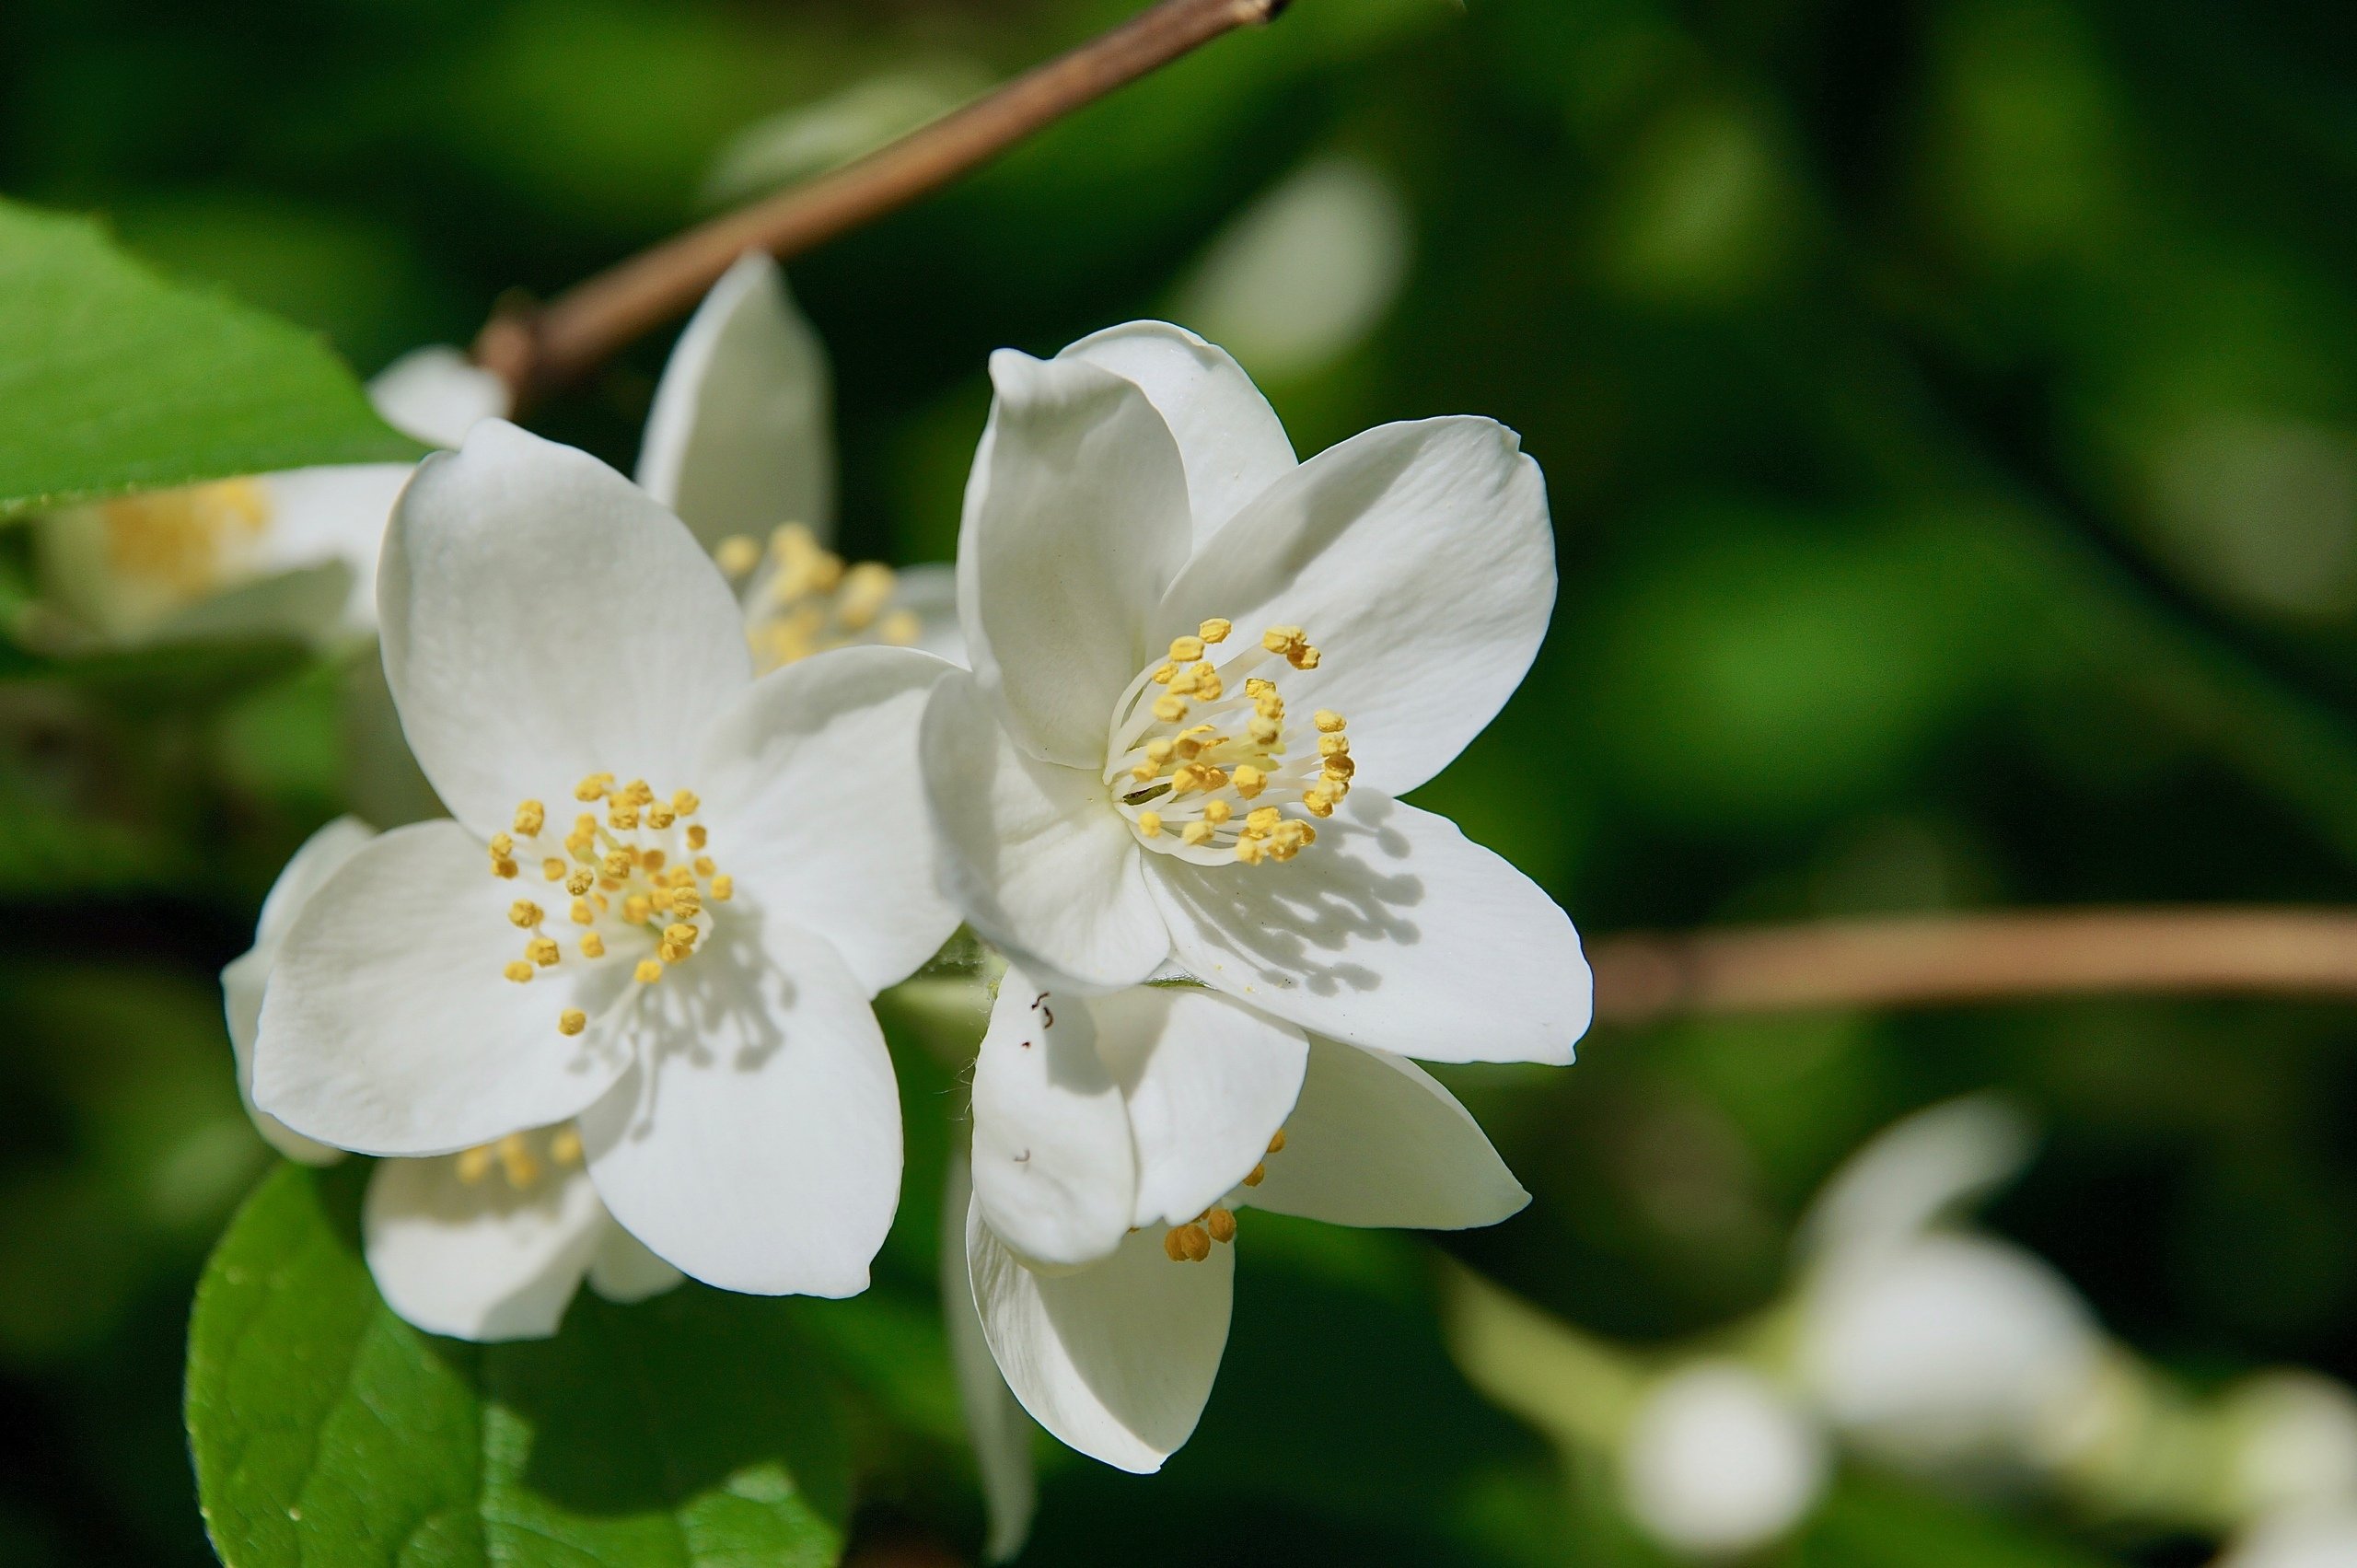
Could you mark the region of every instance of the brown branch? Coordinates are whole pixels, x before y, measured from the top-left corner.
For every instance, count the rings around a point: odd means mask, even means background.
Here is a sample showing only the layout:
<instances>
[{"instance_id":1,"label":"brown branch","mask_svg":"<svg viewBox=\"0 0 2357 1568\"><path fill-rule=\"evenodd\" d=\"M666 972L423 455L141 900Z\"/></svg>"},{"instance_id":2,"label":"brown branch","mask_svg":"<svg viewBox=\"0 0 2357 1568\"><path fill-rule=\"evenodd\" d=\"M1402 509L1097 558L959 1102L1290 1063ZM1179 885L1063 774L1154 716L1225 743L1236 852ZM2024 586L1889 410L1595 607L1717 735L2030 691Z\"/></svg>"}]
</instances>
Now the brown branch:
<instances>
[{"instance_id":1,"label":"brown branch","mask_svg":"<svg viewBox=\"0 0 2357 1568\"><path fill-rule=\"evenodd\" d=\"M758 247L782 258L800 254L935 191L1053 122L1229 31L1271 20L1290 0L1164 0L1129 21L837 171L696 226L571 288L540 310L510 301L496 311L473 345L476 361L503 377L522 402L584 374L638 335L687 312L738 256Z\"/></svg>"},{"instance_id":2,"label":"brown branch","mask_svg":"<svg viewBox=\"0 0 2357 1568\"><path fill-rule=\"evenodd\" d=\"M1679 1015L1924 1005L2099 993L2193 994L2357 999L2357 912L2318 909L2189 908L2177 910L2106 910L1838 922L1669 936L1631 935L1606 940L1594 950L1598 1018L1638 1023Z\"/></svg>"}]
</instances>

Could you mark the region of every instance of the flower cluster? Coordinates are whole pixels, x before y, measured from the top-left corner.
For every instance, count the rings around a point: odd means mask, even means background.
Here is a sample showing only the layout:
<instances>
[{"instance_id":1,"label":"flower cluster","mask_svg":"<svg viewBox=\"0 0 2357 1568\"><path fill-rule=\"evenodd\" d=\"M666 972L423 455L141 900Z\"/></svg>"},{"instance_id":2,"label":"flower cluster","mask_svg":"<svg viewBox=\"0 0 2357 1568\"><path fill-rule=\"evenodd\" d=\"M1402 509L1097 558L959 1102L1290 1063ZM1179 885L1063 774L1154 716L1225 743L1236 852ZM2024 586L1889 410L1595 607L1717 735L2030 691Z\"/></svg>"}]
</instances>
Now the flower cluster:
<instances>
[{"instance_id":1,"label":"flower cluster","mask_svg":"<svg viewBox=\"0 0 2357 1568\"><path fill-rule=\"evenodd\" d=\"M733 1291L843 1295L862 1289L899 1199L900 1108L871 999L929 959L962 922L1004 960L973 1068L970 1191L949 1257L977 1399L1002 1386L1058 1438L1114 1466L1151 1471L1193 1430L1226 1342L1235 1263L1259 1210L1354 1225L1458 1227L1496 1223L1527 1201L1469 1114L1411 1060L1566 1063L1589 1017L1588 975L1570 921L1532 882L1403 795L1435 774L1493 717L1536 656L1556 580L1542 481L1509 430L1467 417L1384 426L1299 462L1272 411L1232 359L1178 328L1139 322L1042 360L1004 351L966 501L955 579L846 563L830 551L824 361L767 261L748 260L723 280L684 336L656 398L637 482L493 418L420 467L395 505L374 580L385 672L408 746L450 816L376 834L349 820L325 829L286 870L249 954L225 975L242 1082L264 1130L296 1158L382 1155L367 1202L367 1256L390 1303L422 1326L482 1339L552 1333L580 1282L626 1300L692 1278Z\"/></svg>"}]
</instances>

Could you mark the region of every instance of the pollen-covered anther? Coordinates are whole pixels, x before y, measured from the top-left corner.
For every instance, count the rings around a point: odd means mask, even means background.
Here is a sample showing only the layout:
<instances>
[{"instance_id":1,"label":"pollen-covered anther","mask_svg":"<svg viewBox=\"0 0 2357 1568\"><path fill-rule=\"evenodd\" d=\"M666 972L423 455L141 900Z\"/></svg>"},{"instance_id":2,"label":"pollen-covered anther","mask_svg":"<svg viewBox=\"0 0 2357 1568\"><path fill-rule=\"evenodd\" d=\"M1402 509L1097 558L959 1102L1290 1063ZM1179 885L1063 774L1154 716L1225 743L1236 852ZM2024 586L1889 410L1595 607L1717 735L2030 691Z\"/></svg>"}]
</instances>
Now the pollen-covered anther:
<instances>
[{"instance_id":1,"label":"pollen-covered anther","mask_svg":"<svg viewBox=\"0 0 2357 1568\"><path fill-rule=\"evenodd\" d=\"M640 984L652 984L660 981L665 971L665 965L656 958L640 960L634 970L634 978Z\"/></svg>"},{"instance_id":2,"label":"pollen-covered anther","mask_svg":"<svg viewBox=\"0 0 2357 1568\"><path fill-rule=\"evenodd\" d=\"M1164 1246L1166 1256L1175 1262L1184 1261L1200 1262L1210 1257L1212 1243L1211 1234L1202 1224L1191 1223L1172 1227L1166 1232Z\"/></svg>"},{"instance_id":3,"label":"pollen-covered anther","mask_svg":"<svg viewBox=\"0 0 2357 1568\"><path fill-rule=\"evenodd\" d=\"M561 951L558 945L552 937L538 937L527 945L526 956L534 964L542 968L553 967L560 962Z\"/></svg>"},{"instance_id":4,"label":"pollen-covered anther","mask_svg":"<svg viewBox=\"0 0 2357 1568\"><path fill-rule=\"evenodd\" d=\"M1237 1231L1237 1218L1232 1211L1220 1207L1213 1207L1203 1215L1203 1224L1212 1240L1221 1244L1232 1243Z\"/></svg>"},{"instance_id":5,"label":"pollen-covered anther","mask_svg":"<svg viewBox=\"0 0 2357 1568\"><path fill-rule=\"evenodd\" d=\"M560 1033L569 1037L581 1035L587 1027L587 1016L585 1011L576 1009L566 1009L560 1014L558 1025Z\"/></svg>"},{"instance_id":6,"label":"pollen-covered anther","mask_svg":"<svg viewBox=\"0 0 2357 1568\"><path fill-rule=\"evenodd\" d=\"M519 900L511 905L508 914L509 922L519 928L528 929L540 923L544 918L544 912L539 905L529 900Z\"/></svg>"}]
</instances>

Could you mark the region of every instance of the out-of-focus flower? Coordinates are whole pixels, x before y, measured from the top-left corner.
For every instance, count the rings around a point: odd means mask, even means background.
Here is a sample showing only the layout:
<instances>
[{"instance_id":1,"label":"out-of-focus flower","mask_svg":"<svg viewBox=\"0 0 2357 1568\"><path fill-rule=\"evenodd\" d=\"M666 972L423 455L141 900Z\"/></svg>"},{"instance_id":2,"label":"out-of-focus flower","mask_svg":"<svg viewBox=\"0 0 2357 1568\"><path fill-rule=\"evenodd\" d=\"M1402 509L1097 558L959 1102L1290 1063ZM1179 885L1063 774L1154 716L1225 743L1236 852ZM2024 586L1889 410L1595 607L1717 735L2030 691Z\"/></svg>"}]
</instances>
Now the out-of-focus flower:
<instances>
[{"instance_id":1,"label":"out-of-focus flower","mask_svg":"<svg viewBox=\"0 0 2357 1568\"><path fill-rule=\"evenodd\" d=\"M989 87L989 74L971 62L945 56L872 76L812 102L801 104L755 122L730 138L717 155L702 190L702 200L715 205L737 202L763 192L822 174L853 160L958 106Z\"/></svg>"},{"instance_id":2,"label":"out-of-focus flower","mask_svg":"<svg viewBox=\"0 0 2357 1568\"><path fill-rule=\"evenodd\" d=\"M2216 1561L2215 1568L2347 1568L2357 1562L2357 1503L2344 1502L2339 1504L2297 1509L2267 1518L2237 1538Z\"/></svg>"},{"instance_id":3,"label":"out-of-focus flower","mask_svg":"<svg viewBox=\"0 0 2357 1568\"><path fill-rule=\"evenodd\" d=\"M2095 1395L2103 1366L2103 1342L2092 1314L2066 1281L2034 1254L1994 1238L1937 1227L1944 1215L2011 1177L2027 1155L2028 1136L2018 1116L1998 1101L1972 1098L1909 1117L1875 1138L1829 1185L1805 1227L1810 1261L1804 1289L1800 1367L1807 1387L1829 1421L1863 1448L1893 1462L1925 1469L2013 1467L2059 1458L2077 1414Z\"/></svg>"},{"instance_id":4,"label":"out-of-focus flower","mask_svg":"<svg viewBox=\"0 0 2357 1568\"><path fill-rule=\"evenodd\" d=\"M2339 1503L2357 1505L2357 1394L2338 1381L2313 1373L2278 1370L2250 1378L2228 1392L2222 1413L2232 1444L2231 1485L2234 1507L2245 1517Z\"/></svg>"},{"instance_id":5,"label":"out-of-focus flower","mask_svg":"<svg viewBox=\"0 0 2357 1568\"><path fill-rule=\"evenodd\" d=\"M895 570L876 562L849 563L831 551L836 510L830 376L823 345L794 302L776 262L757 250L743 257L714 286L683 332L658 385L642 443L637 482L679 516L740 588L747 634L759 669L772 669L819 652L851 645L915 646L962 662L951 568L937 564Z\"/></svg>"},{"instance_id":6,"label":"out-of-focus flower","mask_svg":"<svg viewBox=\"0 0 2357 1568\"><path fill-rule=\"evenodd\" d=\"M1344 356L1378 326L1397 297L1409 266L1411 241L1406 206L1391 180L1377 168L1359 158L1329 156L1305 166L1268 192L1224 229L1178 294L1175 314L1248 363L1265 378L1314 373Z\"/></svg>"},{"instance_id":7,"label":"out-of-focus flower","mask_svg":"<svg viewBox=\"0 0 2357 1568\"><path fill-rule=\"evenodd\" d=\"M944 662L907 649L851 649L754 680L727 586L676 517L603 464L494 421L478 426L459 453L428 459L403 494L387 540L380 593L386 671L412 752L456 818L394 830L360 849L319 889L284 934L253 1051L255 1101L309 1137L366 1153L447 1155L575 1121L590 1183L618 1221L673 1265L725 1289L844 1295L861 1289L897 1202L901 1139L892 1069L868 999L929 958L957 922L933 889L916 770L915 725Z\"/></svg>"},{"instance_id":8,"label":"out-of-focus flower","mask_svg":"<svg viewBox=\"0 0 2357 1568\"><path fill-rule=\"evenodd\" d=\"M583 1278L610 1300L637 1301L677 1284L682 1276L613 1223L583 1167L580 1133L569 1126L512 1135L449 1156L382 1160L372 1174L363 1211L364 1252L381 1294L398 1314L426 1330L481 1342L552 1335ZM265 900L253 947L224 970L223 983L240 1087L258 1128L280 1151L304 1163L324 1165L343 1158L343 1151L304 1137L251 1105L251 1047L270 974L289 926L332 874L377 836L366 825L346 817L322 827L293 857Z\"/></svg>"},{"instance_id":9,"label":"out-of-focus flower","mask_svg":"<svg viewBox=\"0 0 2357 1568\"><path fill-rule=\"evenodd\" d=\"M1193 1432L1227 1341L1239 1210L1248 1206L1353 1225L1457 1228L1497 1223L1528 1202L1472 1118L1438 1084L1402 1058L1309 1037L1217 993L1191 987L1147 987L1094 998L1053 991L1010 968L976 1063L972 1198L964 1232L974 1301L992 1356L1023 1407L1063 1443L1122 1469L1150 1473Z\"/></svg>"},{"instance_id":10,"label":"out-of-focus flower","mask_svg":"<svg viewBox=\"0 0 2357 1568\"><path fill-rule=\"evenodd\" d=\"M1004 350L991 361L997 395L967 494L958 566L960 617L975 674L945 679L925 716L923 767L947 886L975 929L1039 981L1105 992L1179 971L1308 1029L1424 1059L1567 1062L1590 1016L1590 978L1569 919L1527 878L1438 817L1400 803L1483 728L1527 671L1546 625L1556 587L1543 482L1511 431L1485 419L1450 418L1379 427L1299 464L1274 413L1232 358L1189 332L1139 322L1086 338L1050 362Z\"/></svg>"},{"instance_id":11,"label":"out-of-focus flower","mask_svg":"<svg viewBox=\"0 0 2357 1568\"><path fill-rule=\"evenodd\" d=\"M1816 1427L1789 1398L1754 1370L1733 1361L1701 1361L1683 1367L1649 1390L1632 1421L1621 1451L1623 1494L1631 1516L1654 1537L1678 1551L1703 1556L1736 1554L1781 1537L1807 1513L1822 1492L1829 1469L1824 1442Z\"/></svg>"},{"instance_id":12,"label":"out-of-focus flower","mask_svg":"<svg viewBox=\"0 0 2357 1568\"><path fill-rule=\"evenodd\" d=\"M63 509L39 520L36 538L44 592L55 605L104 640L126 643L267 631L321 637L366 633L375 624L377 565L387 522L412 465L383 463L329 466L209 482ZM505 414L509 401L504 383L447 347L416 350L383 371L368 388L380 416L410 437L434 446L456 446L478 419Z\"/></svg>"}]
</instances>

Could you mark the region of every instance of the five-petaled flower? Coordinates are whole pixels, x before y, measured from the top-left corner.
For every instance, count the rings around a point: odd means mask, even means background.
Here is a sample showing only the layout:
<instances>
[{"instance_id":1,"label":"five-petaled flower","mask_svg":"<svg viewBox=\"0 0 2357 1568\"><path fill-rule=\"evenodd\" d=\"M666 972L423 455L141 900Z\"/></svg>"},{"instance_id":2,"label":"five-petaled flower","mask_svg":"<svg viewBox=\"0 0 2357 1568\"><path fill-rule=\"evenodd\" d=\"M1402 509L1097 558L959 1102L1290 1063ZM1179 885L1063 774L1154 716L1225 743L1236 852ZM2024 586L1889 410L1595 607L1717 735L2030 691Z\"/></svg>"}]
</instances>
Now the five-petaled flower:
<instances>
[{"instance_id":1,"label":"five-petaled flower","mask_svg":"<svg viewBox=\"0 0 2357 1568\"><path fill-rule=\"evenodd\" d=\"M926 712L923 758L946 886L975 929L1031 972L1101 992L1180 972L1296 1024L1356 1044L1432 1059L1566 1061L1590 1016L1589 975L1569 920L1532 882L1446 820L1395 798L1430 778L1489 723L1532 663L1555 597L1552 543L1541 478L1510 430L1482 418L1445 418L1378 427L1298 463L1275 414L1228 355L1176 327L1140 322L1095 335L1046 362L1004 350L991 361L997 395L968 488L958 565L959 613L974 674L944 679Z\"/></svg>"},{"instance_id":2,"label":"five-petaled flower","mask_svg":"<svg viewBox=\"0 0 2357 1568\"><path fill-rule=\"evenodd\" d=\"M1471 1117L1441 1086L1402 1057L1326 1040L1200 987L1153 986L1093 996L1059 991L1010 968L981 1048L975 1069L972 1199L964 1223L972 1295L993 1358L1024 1407L1063 1443L1125 1470L1153 1471L1190 1435L1214 1380L1228 1333L1240 1210L1249 1207L1356 1226L1461 1228L1500 1222L1528 1201Z\"/></svg>"},{"instance_id":3,"label":"five-petaled flower","mask_svg":"<svg viewBox=\"0 0 2357 1568\"><path fill-rule=\"evenodd\" d=\"M455 818L398 829L364 846L318 889L287 930L269 981L252 1057L254 1102L304 1135L347 1149L398 1156L454 1154L573 1122L594 1192L626 1230L686 1273L734 1290L845 1295L861 1289L897 1203L901 1143L892 1070L868 1000L930 957L957 922L931 887L914 730L932 683L954 667L913 649L849 648L754 679L731 591L688 530L664 506L593 459L493 421L421 468L396 508L378 578L385 669L410 747Z\"/></svg>"}]
</instances>

